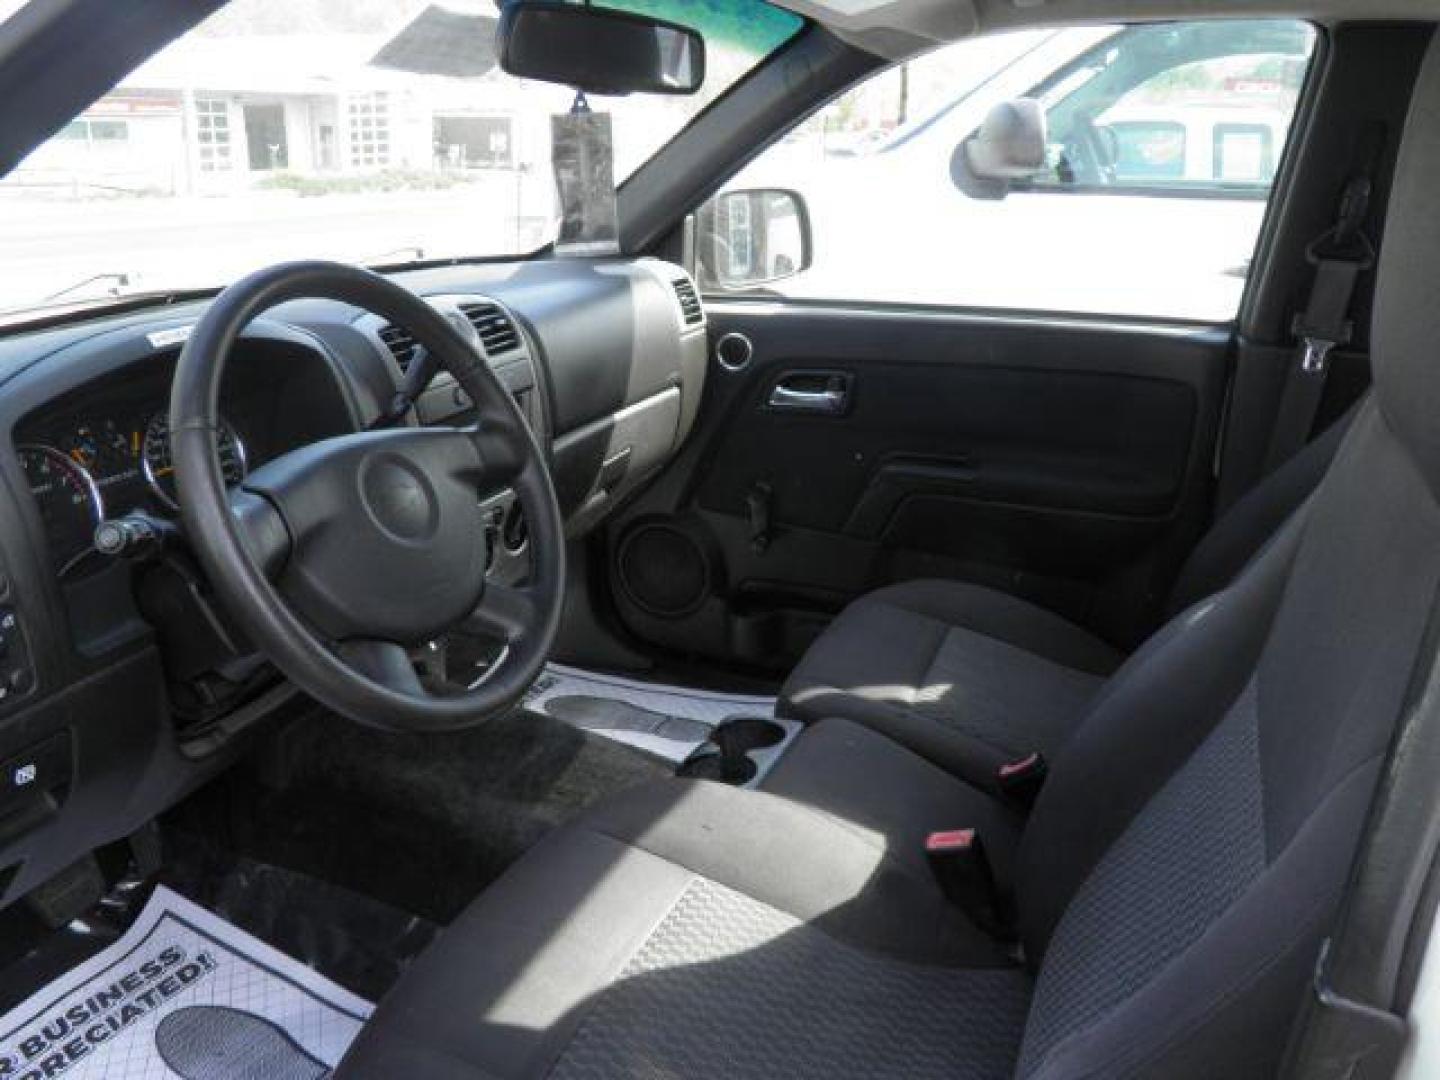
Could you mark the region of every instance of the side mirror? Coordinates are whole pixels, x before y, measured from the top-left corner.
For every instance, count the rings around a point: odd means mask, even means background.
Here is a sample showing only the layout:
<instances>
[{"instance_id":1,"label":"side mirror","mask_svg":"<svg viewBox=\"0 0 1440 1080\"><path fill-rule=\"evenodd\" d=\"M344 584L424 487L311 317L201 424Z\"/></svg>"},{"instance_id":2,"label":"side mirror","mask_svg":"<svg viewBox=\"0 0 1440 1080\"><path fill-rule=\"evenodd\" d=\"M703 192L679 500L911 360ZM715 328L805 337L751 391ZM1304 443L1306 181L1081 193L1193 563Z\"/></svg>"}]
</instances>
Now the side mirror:
<instances>
[{"instance_id":1,"label":"side mirror","mask_svg":"<svg viewBox=\"0 0 1440 1080\"><path fill-rule=\"evenodd\" d=\"M637 14L550 0L512 0L504 5L496 32L501 68L513 76L567 85L581 91L600 95L653 94L693 94L703 85L705 74L705 46L701 35L687 27Z\"/></svg>"},{"instance_id":2,"label":"side mirror","mask_svg":"<svg viewBox=\"0 0 1440 1080\"><path fill-rule=\"evenodd\" d=\"M768 284L799 274L810 266L813 257L809 216L803 198L796 192L783 189L756 189L725 192L706 203L698 213L697 230L698 274L702 285L722 289L743 289Z\"/></svg>"},{"instance_id":3,"label":"side mirror","mask_svg":"<svg viewBox=\"0 0 1440 1080\"><path fill-rule=\"evenodd\" d=\"M1047 132L1045 115L1039 102L1030 98L1019 98L999 103L992 108L978 130L960 144L952 160L952 177L963 192L977 198L1003 198L1016 181L1034 176L1046 168Z\"/></svg>"}]
</instances>

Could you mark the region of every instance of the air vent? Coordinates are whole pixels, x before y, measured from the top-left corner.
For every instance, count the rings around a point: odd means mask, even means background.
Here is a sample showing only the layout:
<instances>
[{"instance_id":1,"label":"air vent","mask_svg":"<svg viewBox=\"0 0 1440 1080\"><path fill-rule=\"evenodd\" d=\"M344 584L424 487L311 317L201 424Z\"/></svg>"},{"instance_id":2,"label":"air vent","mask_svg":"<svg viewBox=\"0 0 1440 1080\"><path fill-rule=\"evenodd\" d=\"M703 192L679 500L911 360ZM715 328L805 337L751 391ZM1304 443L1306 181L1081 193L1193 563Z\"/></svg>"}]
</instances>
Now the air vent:
<instances>
[{"instance_id":1,"label":"air vent","mask_svg":"<svg viewBox=\"0 0 1440 1080\"><path fill-rule=\"evenodd\" d=\"M406 330L396 325L385 325L378 332L379 337L394 357L402 373L408 371L416 346L415 338Z\"/></svg>"},{"instance_id":2,"label":"air vent","mask_svg":"<svg viewBox=\"0 0 1440 1080\"><path fill-rule=\"evenodd\" d=\"M689 280L681 278L674 281L673 285L681 310L684 322L688 325L693 325L702 322L704 317L700 301L694 286Z\"/></svg>"},{"instance_id":3,"label":"air vent","mask_svg":"<svg viewBox=\"0 0 1440 1080\"><path fill-rule=\"evenodd\" d=\"M519 333L508 315L495 304L469 302L458 305L459 309L477 332L484 346L487 356L494 357L514 350L520 346Z\"/></svg>"}]
</instances>

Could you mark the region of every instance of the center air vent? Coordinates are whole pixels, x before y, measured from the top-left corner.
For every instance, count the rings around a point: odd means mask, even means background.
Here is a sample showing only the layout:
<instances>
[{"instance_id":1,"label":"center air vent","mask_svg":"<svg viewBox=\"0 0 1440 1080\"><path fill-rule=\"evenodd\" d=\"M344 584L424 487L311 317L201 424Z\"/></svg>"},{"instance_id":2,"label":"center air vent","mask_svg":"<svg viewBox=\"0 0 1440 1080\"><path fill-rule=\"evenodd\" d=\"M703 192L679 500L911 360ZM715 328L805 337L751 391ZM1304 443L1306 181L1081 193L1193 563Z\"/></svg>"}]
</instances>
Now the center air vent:
<instances>
[{"instance_id":1,"label":"center air vent","mask_svg":"<svg viewBox=\"0 0 1440 1080\"><path fill-rule=\"evenodd\" d=\"M394 357L402 373L407 372L416 348L416 342L412 335L401 327L394 325L386 325L379 329L378 334L381 340Z\"/></svg>"},{"instance_id":2,"label":"center air vent","mask_svg":"<svg viewBox=\"0 0 1440 1080\"><path fill-rule=\"evenodd\" d=\"M674 280L673 285L681 310L685 324L692 325L702 322L704 317L700 301L694 285L686 278Z\"/></svg>"},{"instance_id":3,"label":"center air vent","mask_svg":"<svg viewBox=\"0 0 1440 1080\"><path fill-rule=\"evenodd\" d=\"M466 302L458 305L459 309L477 332L488 356L492 357L515 350L520 344L519 333L508 315L499 306L492 303Z\"/></svg>"}]
</instances>

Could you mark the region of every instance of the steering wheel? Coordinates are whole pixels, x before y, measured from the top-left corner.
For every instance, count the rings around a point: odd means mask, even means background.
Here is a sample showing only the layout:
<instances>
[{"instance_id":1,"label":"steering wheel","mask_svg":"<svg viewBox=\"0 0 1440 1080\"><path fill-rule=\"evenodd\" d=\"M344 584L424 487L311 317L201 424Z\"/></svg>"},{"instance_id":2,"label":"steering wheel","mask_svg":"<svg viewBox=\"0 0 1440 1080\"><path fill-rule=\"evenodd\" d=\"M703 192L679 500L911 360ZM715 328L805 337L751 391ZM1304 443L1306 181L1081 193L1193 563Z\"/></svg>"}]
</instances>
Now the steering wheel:
<instances>
[{"instance_id":1,"label":"steering wheel","mask_svg":"<svg viewBox=\"0 0 1440 1080\"><path fill-rule=\"evenodd\" d=\"M540 673L559 625L565 570L562 520L542 451L511 397L476 350L429 303L383 277L357 267L311 260L279 265L255 273L222 291L193 330L178 360L170 402L172 453L183 524L197 556L229 613L252 640L295 684L332 709L358 722L398 731L448 731L472 726L512 706ZM216 451L219 394L225 362L243 329L259 314L279 303L304 298L328 299L354 305L406 328L473 401L478 417L473 427L372 430L331 438L289 452L254 471L238 489L227 490ZM407 651L454 630L484 633L504 641L502 657L477 687L452 694L434 694L421 685ZM508 488L514 491L531 535L531 568L527 584L508 587L486 581L487 544L480 502Z\"/></svg>"}]
</instances>

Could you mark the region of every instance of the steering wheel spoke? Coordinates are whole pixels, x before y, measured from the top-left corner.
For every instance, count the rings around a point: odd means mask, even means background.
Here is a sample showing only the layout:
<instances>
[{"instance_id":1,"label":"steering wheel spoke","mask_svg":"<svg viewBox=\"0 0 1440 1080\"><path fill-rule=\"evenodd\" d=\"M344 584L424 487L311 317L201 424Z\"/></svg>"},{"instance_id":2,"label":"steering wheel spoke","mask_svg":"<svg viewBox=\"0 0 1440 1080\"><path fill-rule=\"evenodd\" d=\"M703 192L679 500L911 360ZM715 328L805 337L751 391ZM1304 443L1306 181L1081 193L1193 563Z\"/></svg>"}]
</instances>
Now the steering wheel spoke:
<instances>
[{"instance_id":1,"label":"steering wheel spoke","mask_svg":"<svg viewBox=\"0 0 1440 1080\"><path fill-rule=\"evenodd\" d=\"M292 540L285 522L277 509L266 497L240 487L230 492L228 498L231 514L244 546L266 579L273 583L279 580L292 550Z\"/></svg>"},{"instance_id":2,"label":"steering wheel spoke","mask_svg":"<svg viewBox=\"0 0 1440 1080\"><path fill-rule=\"evenodd\" d=\"M479 604L475 607L458 628L463 633L499 639L508 645L516 643L535 622L540 608L540 599L530 587L507 585L489 582Z\"/></svg>"},{"instance_id":3,"label":"steering wheel spoke","mask_svg":"<svg viewBox=\"0 0 1440 1080\"><path fill-rule=\"evenodd\" d=\"M339 644L336 651L348 664L371 680L393 691L411 697L422 698L428 695L416 672L408 651L397 643L370 639L353 639Z\"/></svg>"},{"instance_id":4,"label":"steering wheel spoke","mask_svg":"<svg viewBox=\"0 0 1440 1080\"><path fill-rule=\"evenodd\" d=\"M524 469L528 459L527 437L506 420L496 422L484 422L472 431L471 437L482 464L482 497L490 497L511 486Z\"/></svg>"}]
</instances>

